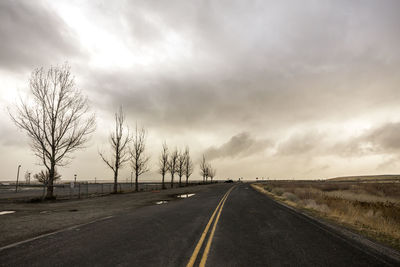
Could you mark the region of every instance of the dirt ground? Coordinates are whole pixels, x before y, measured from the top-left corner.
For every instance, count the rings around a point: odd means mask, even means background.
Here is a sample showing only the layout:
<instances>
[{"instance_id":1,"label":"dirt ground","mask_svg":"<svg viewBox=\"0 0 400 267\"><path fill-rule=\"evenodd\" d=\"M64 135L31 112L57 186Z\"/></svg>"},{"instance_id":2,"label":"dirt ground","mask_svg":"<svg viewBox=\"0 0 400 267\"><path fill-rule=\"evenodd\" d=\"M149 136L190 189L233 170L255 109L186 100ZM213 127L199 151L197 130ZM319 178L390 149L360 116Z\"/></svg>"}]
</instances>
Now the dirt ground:
<instances>
[{"instance_id":1,"label":"dirt ground","mask_svg":"<svg viewBox=\"0 0 400 267\"><path fill-rule=\"evenodd\" d=\"M36 203L18 202L0 202L0 211L16 211L14 214L0 215L0 247L16 242L24 240L43 234L48 233L69 227L74 225L86 223L109 216L121 214L137 209L144 206L153 205L158 201L162 200L173 201L180 201L175 195L189 193L197 193L208 189L208 188L221 185L222 184L212 184L170 189L159 191L120 194L98 197L76 200L78 199L49 202Z\"/></svg>"}]
</instances>

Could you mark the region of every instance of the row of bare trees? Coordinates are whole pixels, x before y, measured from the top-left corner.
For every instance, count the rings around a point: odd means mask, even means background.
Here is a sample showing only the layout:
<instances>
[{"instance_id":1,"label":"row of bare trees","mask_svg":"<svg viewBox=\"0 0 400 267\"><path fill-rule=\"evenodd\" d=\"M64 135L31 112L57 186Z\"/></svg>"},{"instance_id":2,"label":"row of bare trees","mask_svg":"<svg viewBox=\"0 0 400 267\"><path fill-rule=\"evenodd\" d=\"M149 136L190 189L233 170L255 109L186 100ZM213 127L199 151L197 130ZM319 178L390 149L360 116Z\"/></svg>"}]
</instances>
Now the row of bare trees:
<instances>
[{"instance_id":1,"label":"row of bare trees","mask_svg":"<svg viewBox=\"0 0 400 267\"><path fill-rule=\"evenodd\" d=\"M136 124L134 136L130 133L129 128L126 126L125 115L121 106L115 114L115 131L109 134L109 138L112 154L107 157L104 152L99 152L99 155L109 168L111 168L114 174L114 193L117 192L119 170L128 162L131 164L132 170L135 174L135 191L138 191L138 182L139 176L148 171L149 171L148 165L149 157L145 155L145 148L146 132L144 128L138 129Z\"/></svg>"},{"instance_id":2,"label":"row of bare trees","mask_svg":"<svg viewBox=\"0 0 400 267\"><path fill-rule=\"evenodd\" d=\"M115 130L109 135L109 141L112 153L107 157L104 152L99 152L100 156L107 166L113 170L114 176L114 192L117 192L118 174L120 169L123 168L126 163L130 162L132 170L135 174L135 191L139 191L138 184L138 177L149 170L148 161L149 163L149 157L145 155L145 150L146 132L143 128L139 130L136 124L135 133L132 137L130 133L129 129L126 125L125 115L121 106L119 111L115 113ZM171 189L174 185L174 181L175 173L179 178L179 186L182 186L182 177L186 176L186 186L188 183L189 178L192 174L194 168L188 146L184 151L180 151L176 148L170 153L167 144L164 142L159 160L159 172L162 176L162 188L165 189L165 177L168 172L171 176Z\"/></svg>"},{"instance_id":3,"label":"row of bare trees","mask_svg":"<svg viewBox=\"0 0 400 267\"><path fill-rule=\"evenodd\" d=\"M216 169L212 167L212 165L206 161L206 159L204 155L203 154L202 160L200 163L200 174L203 178L203 182L208 182L208 178L210 178L211 182L212 182L216 174Z\"/></svg>"},{"instance_id":4,"label":"row of bare trees","mask_svg":"<svg viewBox=\"0 0 400 267\"><path fill-rule=\"evenodd\" d=\"M164 141L159 159L159 172L162 176L162 188L165 189L165 177L168 172L171 178L171 189L174 185L174 177L176 173L179 178L179 186L182 186L182 177L185 176L186 180L185 184L187 185L190 176L192 175L194 167L193 165L188 146L184 151L180 151L176 148L170 153L167 145Z\"/></svg>"},{"instance_id":5,"label":"row of bare trees","mask_svg":"<svg viewBox=\"0 0 400 267\"><path fill-rule=\"evenodd\" d=\"M82 148L96 128L95 115L89 111L88 101L75 86L68 63L61 66L51 67L47 70L40 68L33 70L30 80L30 90L32 95L31 99L21 100L14 110L9 110L10 117L19 128L26 132L31 142L32 149L46 169L37 175L36 179L44 182L47 186L47 193L46 198L53 198L53 182L61 177L56 172L56 166L66 166L72 158L71 154L77 150ZM100 157L113 172L114 178L114 192L117 192L117 187L119 171L129 162L132 170L135 174L135 190L138 191L138 182L139 176L148 171L149 158L145 153L146 132L143 128L138 129L137 124L133 135L129 130L122 107L115 114L115 129L109 136L109 141L111 148L110 154L99 151ZM177 174L179 178L179 185L182 186L182 177L186 176L186 185L193 172L193 166L188 147L183 151L174 149L171 153L164 142L159 161L159 172L162 176L162 187L165 188L165 177L168 172L171 176L171 188L174 184L174 175ZM215 176L215 171L203 156L203 161L200 166L204 181Z\"/></svg>"}]
</instances>

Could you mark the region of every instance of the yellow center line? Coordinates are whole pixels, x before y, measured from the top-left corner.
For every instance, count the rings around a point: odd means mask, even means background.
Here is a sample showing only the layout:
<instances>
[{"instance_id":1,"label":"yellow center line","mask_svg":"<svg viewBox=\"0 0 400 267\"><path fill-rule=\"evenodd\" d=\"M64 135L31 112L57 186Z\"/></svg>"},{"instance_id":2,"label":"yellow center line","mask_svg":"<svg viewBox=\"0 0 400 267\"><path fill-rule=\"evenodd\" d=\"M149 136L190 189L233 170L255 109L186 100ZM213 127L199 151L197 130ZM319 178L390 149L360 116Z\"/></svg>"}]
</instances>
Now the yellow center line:
<instances>
[{"instance_id":1,"label":"yellow center line","mask_svg":"<svg viewBox=\"0 0 400 267\"><path fill-rule=\"evenodd\" d=\"M200 238L187 265L187 267L192 267L194 264L196 260L198 254L200 250L205 239L209 229L218 210L221 206L222 203L224 203L227 197L233 188L232 186L224 195L223 197L220 201L213 213L204 230ZM215 229L215 225L214 223L214 227ZM217 213L220 214L220 213L221 212ZM218 217L219 219L219 214Z\"/></svg>"},{"instance_id":2,"label":"yellow center line","mask_svg":"<svg viewBox=\"0 0 400 267\"><path fill-rule=\"evenodd\" d=\"M187 265L187 267L192 267L194 264L196 260L198 254L200 250L208 231L216 213L221 204L228 193L229 191L226 193L225 193L223 197L220 201L213 213L206 227L201 236L189 261Z\"/></svg>"},{"instance_id":3,"label":"yellow center line","mask_svg":"<svg viewBox=\"0 0 400 267\"><path fill-rule=\"evenodd\" d=\"M225 198L220 208L217 216L215 221L210 235L208 239L207 244L203 253L203 255L200 263L200 267L205 267L205 264L207 260L209 251L210 249L214 234L222 211L224 205L226 201L229 194L233 188L233 186Z\"/></svg>"}]
</instances>

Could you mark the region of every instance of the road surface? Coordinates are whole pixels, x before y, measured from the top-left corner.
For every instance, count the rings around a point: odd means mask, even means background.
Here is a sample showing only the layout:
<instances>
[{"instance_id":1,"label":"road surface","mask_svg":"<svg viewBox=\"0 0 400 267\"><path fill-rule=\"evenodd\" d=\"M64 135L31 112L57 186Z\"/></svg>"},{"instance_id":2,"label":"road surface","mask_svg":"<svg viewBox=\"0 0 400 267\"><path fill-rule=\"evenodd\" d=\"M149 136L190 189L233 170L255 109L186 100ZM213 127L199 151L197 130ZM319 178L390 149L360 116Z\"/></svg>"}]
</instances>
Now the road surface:
<instances>
[{"instance_id":1,"label":"road surface","mask_svg":"<svg viewBox=\"0 0 400 267\"><path fill-rule=\"evenodd\" d=\"M277 203L253 189L247 184L225 184L212 187L192 197L175 201L165 204L145 207L127 214L117 216L56 233L0 251L0 266L204 266L386 266L400 266L396 262L373 251L328 229L324 226Z\"/></svg>"}]
</instances>

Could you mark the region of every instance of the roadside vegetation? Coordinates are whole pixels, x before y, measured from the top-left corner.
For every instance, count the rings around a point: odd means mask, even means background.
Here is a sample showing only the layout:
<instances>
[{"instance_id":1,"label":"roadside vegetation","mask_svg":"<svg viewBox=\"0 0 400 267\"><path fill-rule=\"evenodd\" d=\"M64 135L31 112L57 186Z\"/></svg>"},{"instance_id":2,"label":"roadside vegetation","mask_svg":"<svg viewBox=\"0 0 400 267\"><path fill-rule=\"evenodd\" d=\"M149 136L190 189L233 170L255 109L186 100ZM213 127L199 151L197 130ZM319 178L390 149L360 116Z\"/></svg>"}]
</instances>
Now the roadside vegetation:
<instances>
[{"instance_id":1,"label":"roadside vegetation","mask_svg":"<svg viewBox=\"0 0 400 267\"><path fill-rule=\"evenodd\" d=\"M325 218L349 227L354 230L358 231L372 238L392 246L397 249L400 249L400 182L335 182L313 181L268 181L270 182L254 184L255 186L276 199L290 205L310 212L314 215Z\"/></svg>"}]
</instances>

